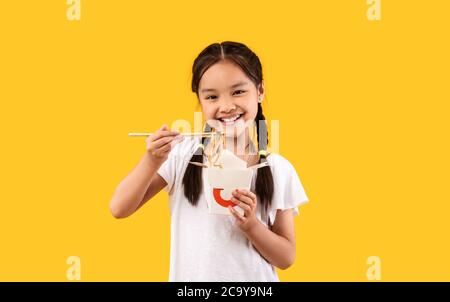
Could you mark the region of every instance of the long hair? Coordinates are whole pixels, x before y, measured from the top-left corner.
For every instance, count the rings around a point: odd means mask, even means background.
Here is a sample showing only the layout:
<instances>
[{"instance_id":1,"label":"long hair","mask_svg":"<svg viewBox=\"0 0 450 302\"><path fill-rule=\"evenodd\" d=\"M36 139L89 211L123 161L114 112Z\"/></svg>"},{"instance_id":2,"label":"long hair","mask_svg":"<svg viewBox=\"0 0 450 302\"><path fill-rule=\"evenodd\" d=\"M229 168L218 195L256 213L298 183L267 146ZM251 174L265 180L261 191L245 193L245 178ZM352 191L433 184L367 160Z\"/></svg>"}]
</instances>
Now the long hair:
<instances>
[{"instance_id":1,"label":"long hair","mask_svg":"<svg viewBox=\"0 0 450 302\"><path fill-rule=\"evenodd\" d=\"M256 54L245 45L241 43L233 42L229 42L215 43L210 45L203 50L194 61L192 72L192 91L199 96L198 91L200 81L206 70L216 63L222 60L229 60L238 65L257 87L261 84L263 79L262 72L262 67L259 59ZM268 208L271 204L274 190L273 176L269 166L265 166L257 170L257 174L255 186L255 192L263 209L262 214L266 218ZM202 191L202 168L195 165L188 165L186 169L182 182L184 187L184 194L190 203L195 206L198 202L199 197ZM257 134L259 155L259 163L266 162L268 140L267 127L261 104L258 102L258 107L257 114L255 118ZM192 162L196 162L203 163L203 150L207 142L206 138L202 138L202 143L191 159ZM211 131L210 126L206 123L205 132Z\"/></svg>"}]
</instances>

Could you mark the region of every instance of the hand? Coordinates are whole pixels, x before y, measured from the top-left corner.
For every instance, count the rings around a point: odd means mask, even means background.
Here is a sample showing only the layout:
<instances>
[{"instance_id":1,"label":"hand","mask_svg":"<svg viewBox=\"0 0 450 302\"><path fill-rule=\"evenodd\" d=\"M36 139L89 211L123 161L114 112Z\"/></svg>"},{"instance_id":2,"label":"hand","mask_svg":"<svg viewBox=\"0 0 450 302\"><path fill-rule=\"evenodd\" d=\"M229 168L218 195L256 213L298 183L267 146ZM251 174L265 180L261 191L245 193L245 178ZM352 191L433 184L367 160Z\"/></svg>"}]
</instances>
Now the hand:
<instances>
[{"instance_id":1,"label":"hand","mask_svg":"<svg viewBox=\"0 0 450 302\"><path fill-rule=\"evenodd\" d=\"M244 210L244 215L242 215L230 206L228 208L232 215L236 218L236 222L238 226L242 231L247 232L257 224L258 220L256 216L257 200L256 195L252 192L248 190L244 189L235 189L232 193L233 197L231 199L232 203L233 202Z\"/></svg>"},{"instance_id":2,"label":"hand","mask_svg":"<svg viewBox=\"0 0 450 302\"><path fill-rule=\"evenodd\" d=\"M170 131L167 125L163 125L160 129L146 139L146 147L148 154L152 160L158 163L164 162L168 157L168 155L172 148L175 143L181 141L183 138L178 131Z\"/></svg>"}]
</instances>

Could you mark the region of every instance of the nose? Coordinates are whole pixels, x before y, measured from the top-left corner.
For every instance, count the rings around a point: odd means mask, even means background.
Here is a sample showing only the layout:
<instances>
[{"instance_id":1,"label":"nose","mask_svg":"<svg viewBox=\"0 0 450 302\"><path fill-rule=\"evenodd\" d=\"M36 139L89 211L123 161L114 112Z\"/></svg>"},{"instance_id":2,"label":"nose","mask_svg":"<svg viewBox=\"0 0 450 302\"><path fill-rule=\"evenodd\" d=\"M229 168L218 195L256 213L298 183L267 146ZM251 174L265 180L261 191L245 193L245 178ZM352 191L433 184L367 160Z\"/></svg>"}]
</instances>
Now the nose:
<instances>
[{"instance_id":1,"label":"nose","mask_svg":"<svg viewBox=\"0 0 450 302\"><path fill-rule=\"evenodd\" d=\"M229 113L235 110L236 110L237 107L236 106L232 100L222 100L221 104L220 105L220 109L219 109L221 113Z\"/></svg>"}]
</instances>

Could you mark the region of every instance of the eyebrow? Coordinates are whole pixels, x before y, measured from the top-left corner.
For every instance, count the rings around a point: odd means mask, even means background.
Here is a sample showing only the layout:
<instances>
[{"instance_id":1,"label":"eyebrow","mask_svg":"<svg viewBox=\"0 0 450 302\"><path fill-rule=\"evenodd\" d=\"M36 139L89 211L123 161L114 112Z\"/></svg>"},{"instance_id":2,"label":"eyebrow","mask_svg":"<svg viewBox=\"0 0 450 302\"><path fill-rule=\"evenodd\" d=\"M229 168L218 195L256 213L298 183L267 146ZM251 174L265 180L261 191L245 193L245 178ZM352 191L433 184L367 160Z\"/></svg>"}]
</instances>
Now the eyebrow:
<instances>
[{"instance_id":1,"label":"eyebrow","mask_svg":"<svg viewBox=\"0 0 450 302\"><path fill-rule=\"evenodd\" d=\"M249 84L247 83L249 82L242 81L240 82L239 82L231 86L230 85L230 89L245 85ZM201 90L202 94L204 92L208 92L212 91L210 92L216 91L216 89L210 88L206 88Z\"/></svg>"}]
</instances>

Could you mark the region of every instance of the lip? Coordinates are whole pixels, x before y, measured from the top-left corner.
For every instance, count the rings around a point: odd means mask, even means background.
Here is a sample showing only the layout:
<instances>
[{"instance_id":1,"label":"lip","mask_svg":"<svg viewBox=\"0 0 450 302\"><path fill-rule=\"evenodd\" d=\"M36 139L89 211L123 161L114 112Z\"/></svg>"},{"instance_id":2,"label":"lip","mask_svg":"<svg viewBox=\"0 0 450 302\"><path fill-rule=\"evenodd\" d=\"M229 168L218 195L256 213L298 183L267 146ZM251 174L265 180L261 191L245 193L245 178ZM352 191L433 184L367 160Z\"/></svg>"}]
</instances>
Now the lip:
<instances>
[{"instance_id":1,"label":"lip","mask_svg":"<svg viewBox=\"0 0 450 302\"><path fill-rule=\"evenodd\" d=\"M231 116L226 116L217 118L218 121L222 124L226 126L233 125L241 119L243 115L243 113L239 113Z\"/></svg>"}]
</instances>

